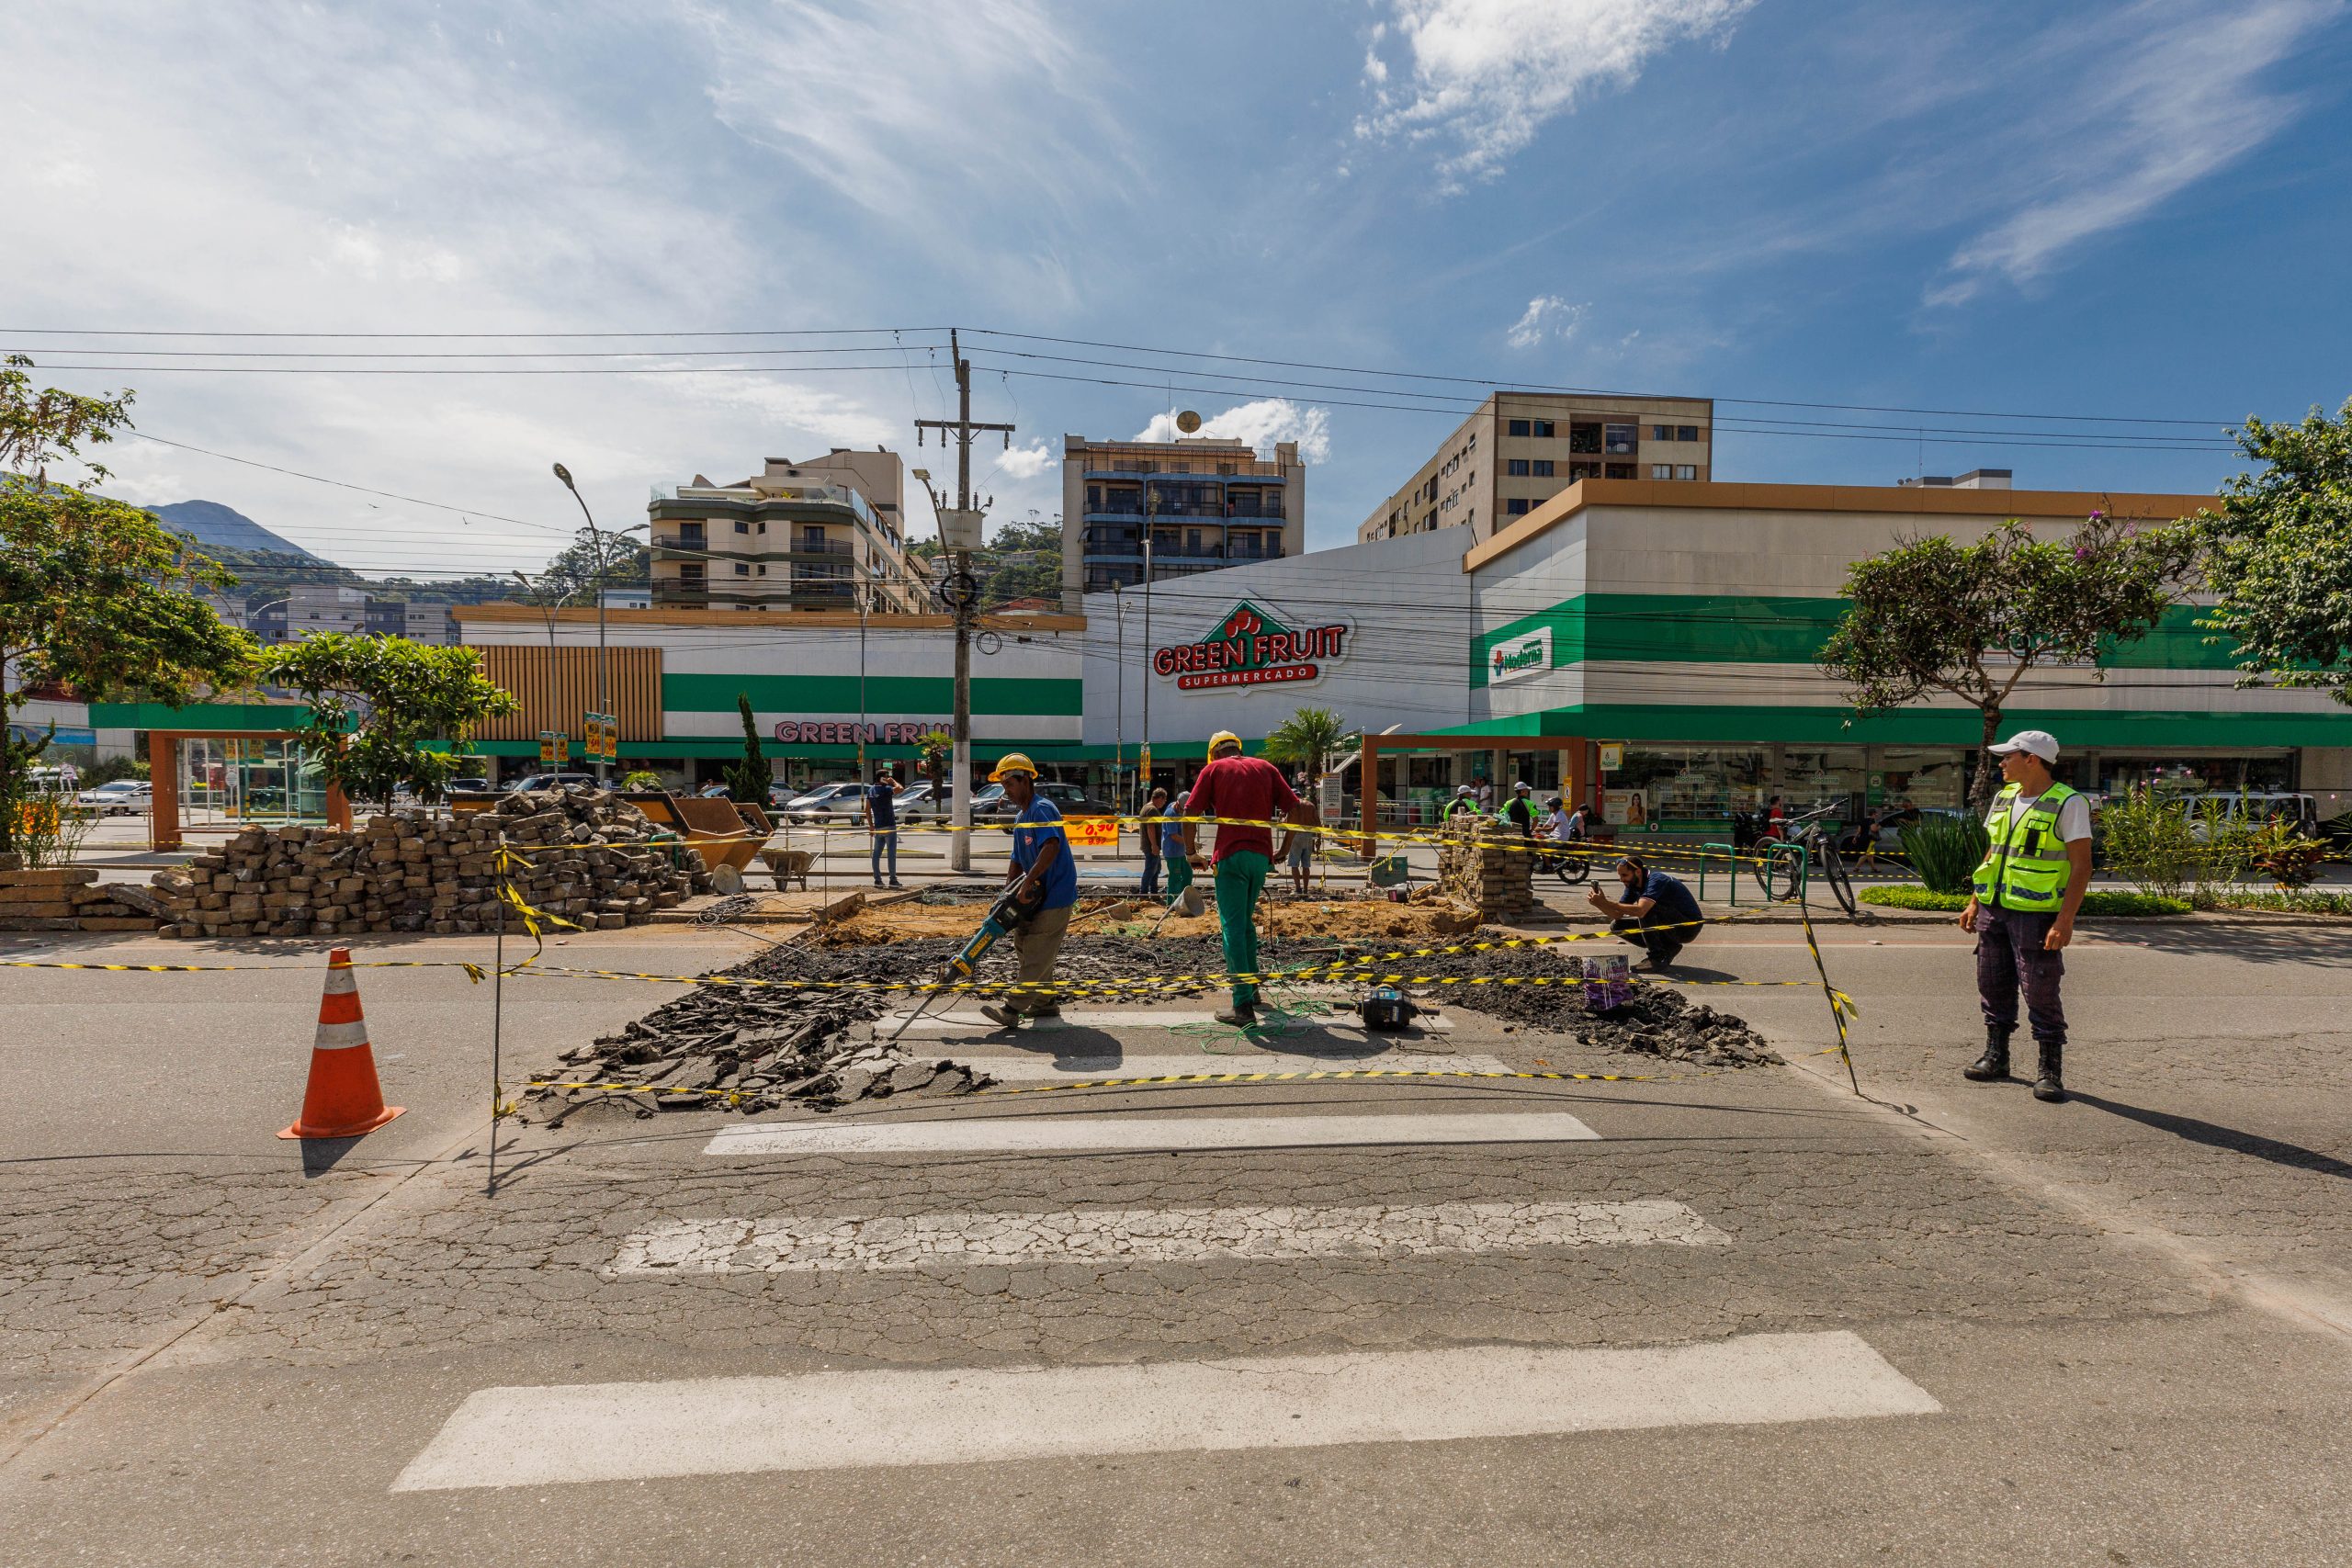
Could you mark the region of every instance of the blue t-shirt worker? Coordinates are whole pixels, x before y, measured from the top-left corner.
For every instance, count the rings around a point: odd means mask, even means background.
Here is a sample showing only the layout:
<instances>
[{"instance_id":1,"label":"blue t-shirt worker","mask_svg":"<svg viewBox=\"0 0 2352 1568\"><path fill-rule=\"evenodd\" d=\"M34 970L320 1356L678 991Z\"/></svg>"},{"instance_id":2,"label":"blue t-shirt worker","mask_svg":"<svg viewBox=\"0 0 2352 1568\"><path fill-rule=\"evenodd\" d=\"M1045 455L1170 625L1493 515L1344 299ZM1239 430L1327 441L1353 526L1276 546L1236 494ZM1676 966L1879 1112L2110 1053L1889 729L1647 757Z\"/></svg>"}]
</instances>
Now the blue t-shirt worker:
<instances>
[{"instance_id":1,"label":"blue t-shirt worker","mask_svg":"<svg viewBox=\"0 0 2352 1568\"><path fill-rule=\"evenodd\" d=\"M1048 987L1078 897L1076 870L1057 807L1035 790L1036 766L1023 753L1003 757L989 780L1001 784L1016 812L1006 886L1021 887L1023 907L1034 909L1012 935L1019 963L1020 988L1000 1003L982 1007L982 1014L1003 1028L1016 1027L1023 1017L1058 1017L1060 1009Z\"/></svg>"},{"instance_id":2,"label":"blue t-shirt worker","mask_svg":"<svg viewBox=\"0 0 2352 1568\"><path fill-rule=\"evenodd\" d=\"M877 773L875 783L864 789L861 806L871 837L873 885L878 888L885 886L883 866L886 852L888 859L888 887L902 887L897 871L896 855L897 844L896 797L899 786L896 778L886 770Z\"/></svg>"},{"instance_id":3,"label":"blue t-shirt worker","mask_svg":"<svg viewBox=\"0 0 2352 1568\"><path fill-rule=\"evenodd\" d=\"M1654 973L1670 967L1678 953L1702 931L1701 908L1685 885L1668 874L1652 871L1636 856L1625 856L1615 866L1623 897L1613 899L1597 886L1588 895L1592 905L1611 918L1611 929L1624 940L1645 950L1647 957L1634 968Z\"/></svg>"}]
</instances>

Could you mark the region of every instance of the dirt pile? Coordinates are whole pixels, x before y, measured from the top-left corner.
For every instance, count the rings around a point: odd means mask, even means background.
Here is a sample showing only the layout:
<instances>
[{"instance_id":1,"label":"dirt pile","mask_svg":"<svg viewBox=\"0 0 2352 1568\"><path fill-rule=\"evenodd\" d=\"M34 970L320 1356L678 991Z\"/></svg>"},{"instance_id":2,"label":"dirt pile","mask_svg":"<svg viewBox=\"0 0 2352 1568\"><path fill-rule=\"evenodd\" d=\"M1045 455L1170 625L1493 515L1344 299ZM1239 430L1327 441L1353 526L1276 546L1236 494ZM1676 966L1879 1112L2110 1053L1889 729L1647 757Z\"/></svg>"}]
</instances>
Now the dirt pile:
<instances>
[{"instance_id":1,"label":"dirt pile","mask_svg":"<svg viewBox=\"0 0 2352 1568\"><path fill-rule=\"evenodd\" d=\"M1634 986L1627 1004L1599 1014L1587 1010L1587 987L1577 984L1433 988L1430 995L1446 1004L1511 1022L1571 1034L1595 1048L1703 1065L1740 1066L1780 1063L1781 1059L1743 1020L1693 1000L1670 984L1645 980ZM1559 980L1571 975L1566 955L1590 956L1606 944L1597 943L1490 951L1443 961L1460 965L1458 972Z\"/></svg>"},{"instance_id":2,"label":"dirt pile","mask_svg":"<svg viewBox=\"0 0 2352 1568\"><path fill-rule=\"evenodd\" d=\"M379 815L356 832L304 827L245 829L215 852L153 878L166 937L215 937L333 935L373 931L474 932L491 930L498 918L493 861L501 832L521 860L510 878L519 896L535 908L588 929L614 929L645 920L655 908L673 906L706 879L696 852L650 840L656 830L641 813L608 791L579 787L508 794L491 810L458 819L416 812Z\"/></svg>"}]
</instances>

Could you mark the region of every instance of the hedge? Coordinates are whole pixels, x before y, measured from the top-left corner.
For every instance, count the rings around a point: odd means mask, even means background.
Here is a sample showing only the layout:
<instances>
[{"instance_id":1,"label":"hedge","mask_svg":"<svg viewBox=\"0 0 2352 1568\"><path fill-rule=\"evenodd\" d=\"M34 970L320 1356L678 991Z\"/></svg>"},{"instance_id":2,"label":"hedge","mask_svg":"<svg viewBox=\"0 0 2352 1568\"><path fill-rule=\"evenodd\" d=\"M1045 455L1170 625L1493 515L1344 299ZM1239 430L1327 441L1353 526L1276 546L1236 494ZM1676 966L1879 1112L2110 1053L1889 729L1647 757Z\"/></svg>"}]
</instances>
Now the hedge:
<instances>
[{"instance_id":1,"label":"hedge","mask_svg":"<svg viewBox=\"0 0 2352 1568\"><path fill-rule=\"evenodd\" d=\"M2191 913L2191 905L2186 900L2139 893L2094 890L2086 895L2080 911L2081 915L2106 917L2145 917ZM1861 903L1897 908L1957 912L1967 904L1967 895L1937 893L1911 885L1871 886L1857 891Z\"/></svg>"}]
</instances>

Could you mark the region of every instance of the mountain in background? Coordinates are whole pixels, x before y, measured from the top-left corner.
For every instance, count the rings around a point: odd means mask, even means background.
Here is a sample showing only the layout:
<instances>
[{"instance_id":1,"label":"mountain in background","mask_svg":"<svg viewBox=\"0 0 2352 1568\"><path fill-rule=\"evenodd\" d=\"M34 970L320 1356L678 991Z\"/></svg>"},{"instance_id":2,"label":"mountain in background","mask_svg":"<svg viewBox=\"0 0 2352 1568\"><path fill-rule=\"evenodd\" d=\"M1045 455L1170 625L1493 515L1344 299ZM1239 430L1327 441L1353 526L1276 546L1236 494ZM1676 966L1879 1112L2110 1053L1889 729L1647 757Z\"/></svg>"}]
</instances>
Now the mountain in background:
<instances>
[{"instance_id":1,"label":"mountain in background","mask_svg":"<svg viewBox=\"0 0 2352 1568\"><path fill-rule=\"evenodd\" d=\"M291 557L322 565L330 563L262 526L229 506L201 499L145 508L175 530L193 536L199 545L243 553Z\"/></svg>"}]
</instances>

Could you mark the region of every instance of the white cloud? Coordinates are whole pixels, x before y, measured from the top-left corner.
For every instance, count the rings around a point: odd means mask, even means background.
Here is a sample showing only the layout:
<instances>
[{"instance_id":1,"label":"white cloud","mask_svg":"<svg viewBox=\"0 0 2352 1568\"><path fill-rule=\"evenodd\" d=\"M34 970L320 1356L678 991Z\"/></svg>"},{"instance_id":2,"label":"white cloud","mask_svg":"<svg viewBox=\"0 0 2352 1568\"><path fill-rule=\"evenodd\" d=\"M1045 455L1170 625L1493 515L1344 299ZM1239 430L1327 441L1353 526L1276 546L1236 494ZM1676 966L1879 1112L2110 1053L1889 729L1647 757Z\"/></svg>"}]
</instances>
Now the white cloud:
<instances>
[{"instance_id":1,"label":"white cloud","mask_svg":"<svg viewBox=\"0 0 2352 1568\"><path fill-rule=\"evenodd\" d=\"M1571 304L1555 294L1532 298L1522 314L1507 332L1507 341L1510 347L1521 349L1532 348L1548 338L1565 343L1575 335L1589 306L1584 303Z\"/></svg>"},{"instance_id":2,"label":"white cloud","mask_svg":"<svg viewBox=\"0 0 2352 1568\"><path fill-rule=\"evenodd\" d=\"M1196 434L1247 442L1263 457L1271 457L1276 442L1296 441L1302 460L1312 464L1328 460L1330 449L1328 411L1275 397L1238 405L1207 419ZM1182 436L1173 413L1159 413L1133 439L1140 441L1175 441Z\"/></svg>"},{"instance_id":3,"label":"white cloud","mask_svg":"<svg viewBox=\"0 0 2352 1568\"><path fill-rule=\"evenodd\" d=\"M1034 479L1057 464L1058 459L1042 439L1033 446L1012 447L1001 455L995 467L997 472L1010 479L1020 480Z\"/></svg>"},{"instance_id":4,"label":"white cloud","mask_svg":"<svg viewBox=\"0 0 2352 1568\"><path fill-rule=\"evenodd\" d=\"M1598 86L1631 85L1652 55L1686 39L1722 40L1755 0L1395 0L1395 33L1405 41L1411 66L1411 91L1401 97L1385 88L1390 68L1375 52L1364 72L1374 96L1374 107L1356 121L1358 136L1448 144L1439 166L1450 187L1498 175L1510 157L1530 142L1547 120L1573 109L1583 96Z\"/></svg>"},{"instance_id":5,"label":"white cloud","mask_svg":"<svg viewBox=\"0 0 2352 1568\"><path fill-rule=\"evenodd\" d=\"M2056 96L1999 142L1974 150L1981 163L2001 171L2003 188L2030 199L1960 247L1925 298L1930 306L1956 305L1975 296L1992 277L2026 285L2058 265L2068 253L2100 233L2137 221L2188 186L2245 157L2293 119L2303 107L2290 96L2266 88L2259 78L2295 51L2316 28L2345 14L2335 0L2274 0L2253 6L2150 0L2097 27L2080 29L2053 43L2053 52L2079 62L2069 93Z\"/></svg>"}]
</instances>

